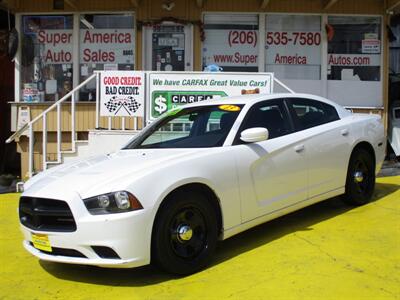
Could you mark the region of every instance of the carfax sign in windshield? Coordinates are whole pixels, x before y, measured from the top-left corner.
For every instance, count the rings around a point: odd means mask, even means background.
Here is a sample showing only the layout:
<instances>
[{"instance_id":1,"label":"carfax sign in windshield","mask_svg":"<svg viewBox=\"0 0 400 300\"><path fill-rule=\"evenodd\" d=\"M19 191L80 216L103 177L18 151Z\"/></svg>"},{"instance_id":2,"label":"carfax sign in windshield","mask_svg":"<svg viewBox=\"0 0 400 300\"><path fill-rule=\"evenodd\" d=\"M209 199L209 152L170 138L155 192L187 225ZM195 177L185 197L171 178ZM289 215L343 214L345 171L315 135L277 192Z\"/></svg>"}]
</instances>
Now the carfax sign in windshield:
<instances>
[{"instance_id":1,"label":"carfax sign in windshield","mask_svg":"<svg viewBox=\"0 0 400 300\"><path fill-rule=\"evenodd\" d=\"M273 73L256 73L252 74L226 73L215 73L193 72L189 73L173 72L150 72L148 75L148 92L147 96L148 106L148 120L152 120L164 113L179 106L211 99L215 99L227 96L235 96L245 94L272 93L273 85Z\"/></svg>"}]
</instances>

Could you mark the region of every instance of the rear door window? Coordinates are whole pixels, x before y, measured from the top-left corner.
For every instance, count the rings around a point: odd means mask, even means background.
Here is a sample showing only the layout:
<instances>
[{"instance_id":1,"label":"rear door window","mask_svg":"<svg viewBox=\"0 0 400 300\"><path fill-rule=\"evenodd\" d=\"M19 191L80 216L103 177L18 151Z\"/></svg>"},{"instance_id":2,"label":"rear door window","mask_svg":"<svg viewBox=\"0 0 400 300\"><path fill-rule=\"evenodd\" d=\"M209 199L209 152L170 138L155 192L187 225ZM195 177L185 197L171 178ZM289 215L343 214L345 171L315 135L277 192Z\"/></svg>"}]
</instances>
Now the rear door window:
<instances>
[{"instance_id":1,"label":"rear door window","mask_svg":"<svg viewBox=\"0 0 400 300\"><path fill-rule=\"evenodd\" d=\"M287 102L296 126L297 130L303 130L338 120L340 119L335 107L332 106L326 103L315 100L298 98L287 99Z\"/></svg>"}]
</instances>

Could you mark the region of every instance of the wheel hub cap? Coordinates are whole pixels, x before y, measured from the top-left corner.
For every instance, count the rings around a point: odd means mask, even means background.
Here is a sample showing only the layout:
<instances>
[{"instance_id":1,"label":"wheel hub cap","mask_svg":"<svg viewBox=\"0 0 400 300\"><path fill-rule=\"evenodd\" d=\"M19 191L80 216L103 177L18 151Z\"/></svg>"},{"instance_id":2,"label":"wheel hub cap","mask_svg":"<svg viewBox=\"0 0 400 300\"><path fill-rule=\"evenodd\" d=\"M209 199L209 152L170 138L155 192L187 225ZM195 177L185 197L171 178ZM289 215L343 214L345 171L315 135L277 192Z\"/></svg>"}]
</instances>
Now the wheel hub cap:
<instances>
[{"instance_id":1,"label":"wheel hub cap","mask_svg":"<svg viewBox=\"0 0 400 300\"><path fill-rule=\"evenodd\" d=\"M188 241L192 238L193 234L193 231L191 227L187 225L180 225L177 230L178 240L183 242Z\"/></svg>"},{"instance_id":2,"label":"wheel hub cap","mask_svg":"<svg viewBox=\"0 0 400 300\"><path fill-rule=\"evenodd\" d=\"M356 171L353 176L354 177L354 181L358 183L359 183L363 182L364 178L364 176L362 172L360 171Z\"/></svg>"}]
</instances>

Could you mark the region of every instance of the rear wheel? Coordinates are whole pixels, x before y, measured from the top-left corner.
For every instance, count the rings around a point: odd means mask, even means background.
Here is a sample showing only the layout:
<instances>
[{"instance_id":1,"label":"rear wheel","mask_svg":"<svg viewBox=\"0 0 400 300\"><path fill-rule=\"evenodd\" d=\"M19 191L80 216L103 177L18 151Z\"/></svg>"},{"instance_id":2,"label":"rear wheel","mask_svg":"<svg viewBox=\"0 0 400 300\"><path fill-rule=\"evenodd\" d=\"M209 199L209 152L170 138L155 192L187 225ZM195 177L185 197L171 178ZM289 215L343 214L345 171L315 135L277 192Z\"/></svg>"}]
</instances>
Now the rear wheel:
<instances>
[{"instance_id":1,"label":"rear wheel","mask_svg":"<svg viewBox=\"0 0 400 300\"><path fill-rule=\"evenodd\" d=\"M217 241L217 221L216 214L212 206L206 198L200 194L190 194L178 193L162 207L156 218L153 234L152 253L152 257L159 266L168 272L183 275L191 274L201 269L208 263L211 256L215 250Z\"/></svg>"},{"instance_id":2,"label":"rear wheel","mask_svg":"<svg viewBox=\"0 0 400 300\"><path fill-rule=\"evenodd\" d=\"M351 156L348 169L344 199L344 201L352 205L362 205L369 202L372 197L375 185L375 169L374 160L371 154L366 149L360 148L354 151Z\"/></svg>"}]
</instances>

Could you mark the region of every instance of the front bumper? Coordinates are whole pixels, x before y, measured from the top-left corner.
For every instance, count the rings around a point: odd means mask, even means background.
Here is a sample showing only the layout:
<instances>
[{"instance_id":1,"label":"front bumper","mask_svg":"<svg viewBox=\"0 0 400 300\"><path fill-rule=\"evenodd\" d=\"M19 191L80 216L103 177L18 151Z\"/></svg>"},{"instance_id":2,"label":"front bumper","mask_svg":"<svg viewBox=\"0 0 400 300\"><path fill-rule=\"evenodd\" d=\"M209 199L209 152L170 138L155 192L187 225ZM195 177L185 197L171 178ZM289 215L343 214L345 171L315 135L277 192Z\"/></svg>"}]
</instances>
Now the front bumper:
<instances>
[{"instance_id":1,"label":"front bumper","mask_svg":"<svg viewBox=\"0 0 400 300\"><path fill-rule=\"evenodd\" d=\"M72 232L36 231L21 225L21 229L24 236L24 240L23 245L30 253L43 260L62 263L92 265L103 267L128 268L145 265L150 263L151 233L153 219L151 210L144 209L136 211L116 214L102 215L91 215L87 210L82 201L78 195L73 195L67 202L73 214L76 224L76 230ZM46 234L52 248L71 251L76 251L83 255L78 257L40 250L32 246L32 234ZM97 246L110 248L119 256L116 258L103 258L94 250L93 246Z\"/></svg>"},{"instance_id":2,"label":"front bumper","mask_svg":"<svg viewBox=\"0 0 400 300\"><path fill-rule=\"evenodd\" d=\"M33 255L41 259L46 261L63 263L85 265L92 265L100 267L111 268L130 268L137 267L145 265L149 263L148 261L142 258L136 258L121 260L123 259L114 259L94 258L90 259L86 258L71 257L63 256L58 256L46 254L30 245L28 241L24 240L23 243L24 248Z\"/></svg>"}]
</instances>

